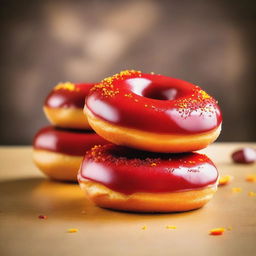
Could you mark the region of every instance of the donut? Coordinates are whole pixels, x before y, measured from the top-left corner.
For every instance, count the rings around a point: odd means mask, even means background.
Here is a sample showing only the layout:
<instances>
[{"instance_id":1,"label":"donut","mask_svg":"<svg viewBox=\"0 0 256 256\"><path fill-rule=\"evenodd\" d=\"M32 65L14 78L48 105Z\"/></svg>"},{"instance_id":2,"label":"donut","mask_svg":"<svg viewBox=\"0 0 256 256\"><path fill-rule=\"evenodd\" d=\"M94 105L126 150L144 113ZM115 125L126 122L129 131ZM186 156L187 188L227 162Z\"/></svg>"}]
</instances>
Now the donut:
<instances>
[{"instance_id":1,"label":"donut","mask_svg":"<svg viewBox=\"0 0 256 256\"><path fill-rule=\"evenodd\" d=\"M206 204L210 200L217 189L218 179L218 172L212 161L206 155L195 153L172 154L141 151L111 144L101 146L95 146L87 152L81 164L78 174L78 180L82 189L87 195L90 200L100 207L118 210L140 212L173 212L186 211L199 208Z\"/></svg>"},{"instance_id":2,"label":"donut","mask_svg":"<svg viewBox=\"0 0 256 256\"><path fill-rule=\"evenodd\" d=\"M84 111L92 128L101 136L114 144L127 146L142 150L156 152L171 153L187 152L201 149L216 140L221 130L222 116L216 100L210 96L198 86L192 84L184 81L161 75L140 73L140 71L129 70L105 79L91 89L85 104Z\"/></svg>"},{"instance_id":3,"label":"donut","mask_svg":"<svg viewBox=\"0 0 256 256\"><path fill-rule=\"evenodd\" d=\"M86 151L95 145L105 144L107 142L95 133L91 131L65 130L60 128L56 128L51 126L47 126L38 131L34 138L33 145L33 159L35 164L41 171L52 179L56 180L65 181L77 181L77 173L83 157Z\"/></svg>"},{"instance_id":4,"label":"donut","mask_svg":"<svg viewBox=\"0 0 256 256\"><path fill-rule=\"evenodd\" d=\"M59 127L77 129L91 129L89 125L86 117L83 113L83 109L85 101L85 98L88 94L90 89L94 84L90 83L76 84L67 82L65 83L60 83L56 86L54 88L47 97L44 103L43 109L47 118L52 125Z\"/></svg>"}]
</instances>

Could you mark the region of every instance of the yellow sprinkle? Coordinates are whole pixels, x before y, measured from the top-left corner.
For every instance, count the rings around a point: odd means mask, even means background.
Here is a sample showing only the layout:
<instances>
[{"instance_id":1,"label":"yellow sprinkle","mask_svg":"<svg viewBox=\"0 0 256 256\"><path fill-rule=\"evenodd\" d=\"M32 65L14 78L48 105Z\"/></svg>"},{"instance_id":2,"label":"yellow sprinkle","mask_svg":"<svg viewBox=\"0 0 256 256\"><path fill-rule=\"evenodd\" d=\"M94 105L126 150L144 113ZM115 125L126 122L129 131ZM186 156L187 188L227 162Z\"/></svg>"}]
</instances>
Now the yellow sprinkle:
<instances>
[{"instance_id":1,"label":"yellow sprinkle","mask_svg":"<svg viewBox=\"0 0 256 256\"><path fill-rule=\"evenodd\" d=\"M248 191L248 196L255 197L256 196L256 192L250 191L249 193Z\"/></svg>"},{"instance_id":2,"label":"yellow sprinkle","mask_svg":"<svg viewBox=\"0 0 256 256\"><path fill-rule=\"evenodd\" d=\"M103 96L108 97L112 97L119 93L119 91L113 84L114 81L118 80L122 80L126 78L127 76L136 75L140 77L141 76L141 72L140 71L130 70L124 70L119 73L112 76L104 79L99 83L94 86L91 90L92 91L98 90L101 91L102 95ZM132 97L132 94L127 94L124 96L131 97Z\"/></svg>"},{"instance_id":3,"label":"yellow sprinkle","mask_svg":"<svg viewBox=\"0 0 256 256\"><path fill-rule=\"evenodd\" d=\"M78 229L74 228L71 228L66 231L69 233L74 233L78 232Z\"/></svg>"},{"instance_id":4,"label":"yellow sprinkle","mask_svg":"<svg viewBox=\"0 0 256 256\"><path fill-rule=\"evenodd\" d=\"M132 98L130 97L133 97L131 93L123 95L126 97Z\"/></svg>"},{"instance_id":5,"label":"yellow sprinkle","mask_svg":"<svg viewBox=\"0 0 256 256\"><path fill-rule=\"evenodd\" d=\"M220 177L219 184L217 184L221 186L222 185L226 185L230 183L233 179L233 176L229 175L224 175Z\"/></svg>"},{"instance_id":6,"label":"yellow sprinkle","mask_svg":"<svg viewBox=\"0 0 256 256\"><path fill-rule=\"evenodd\" d=\"M232 192L241 192L243 190L241 188L237 187L233 187L232 190Z\"/></svg>"},{"instance_id":7,"label":"yellow sprinkle","mask_svg":"<svg viewBox=\"0 0 256 256\"><path fill-rule=\"evenodd\" d=\"M147 228L147 226L145 224L143 227L142 225L142 230L146 230Z\"/></svg>"},{"instance_id":8,"label":"yellow sprinkle","mask_svg":"<svg viewBox=\"0 0 256 256\"><path fill-rule=\"evenodd\" d=\"M178 227L174 226L167 225L166 228L167 229L176 229Z\"/></svg>"},{"instance_id":9,"label":"yellow sprinkle","mask_svg":"<svg viewBox=\"0 0 256 256\"><path fill-rule=\"evenodd\" d=\"M70 82L66 82L64 83L60 83L54 87L54 90L58 90L62 89L72 91L80 90L77 88L76 88L74 84Z\"/></svg>"},{"instance_id":10,"label":"yellow sprinkle","mask_svg":"<svg viewBox=\"0 0 256 256\"><path fill-rule=\"evenodd\" d=\"M199 92L201 95L203 99L208 99L212 97L208 95L205 91L201 90Z\"/></svg>"},{"instance_id":11,"label":"yellow sprinkle","mask_svg":"<svg viewBox=\"0 0 256 256\"><path fill-rule=\"evenodd\" d=\"M230 225L228 228L227 226L227 230L230 231L233 229Z\"/></svg>"}]
</instances>

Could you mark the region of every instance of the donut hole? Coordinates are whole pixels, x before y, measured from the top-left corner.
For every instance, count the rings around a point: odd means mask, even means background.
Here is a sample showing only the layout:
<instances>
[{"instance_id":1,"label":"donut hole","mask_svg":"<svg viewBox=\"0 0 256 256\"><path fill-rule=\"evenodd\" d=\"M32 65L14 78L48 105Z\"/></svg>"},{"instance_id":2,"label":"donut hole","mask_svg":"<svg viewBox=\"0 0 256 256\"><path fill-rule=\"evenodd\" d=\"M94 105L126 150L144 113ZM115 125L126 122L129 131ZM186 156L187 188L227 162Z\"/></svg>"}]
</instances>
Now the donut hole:
<instances>
[{"instance_id":1,"label":"donut hole","mask_svg":"<svg viewBox=\"0 0 256 256\"><path fill-rule=\"evenodd\" d=\"M177 98L179 93L178 89L171 86L170 85L163 82L163 84L155 83L148 79L144 78L133 78L125 80L125 84L129 86L130 90L137 95L152 99L161 100L173 100Z\"/></svg>"},{"instance_id":2,"label":"donut hole","mask_svg":"<svg viewBox=\"0 0 256 256\"><path fill-rule=\"evenodd\" d=\"M175 88L169 88L158 86L150 86L146 88L145 88L142 93L142 96L147 98L159 100L173 100L177 98L178 90Z\"/></svg>"}]
</instances>

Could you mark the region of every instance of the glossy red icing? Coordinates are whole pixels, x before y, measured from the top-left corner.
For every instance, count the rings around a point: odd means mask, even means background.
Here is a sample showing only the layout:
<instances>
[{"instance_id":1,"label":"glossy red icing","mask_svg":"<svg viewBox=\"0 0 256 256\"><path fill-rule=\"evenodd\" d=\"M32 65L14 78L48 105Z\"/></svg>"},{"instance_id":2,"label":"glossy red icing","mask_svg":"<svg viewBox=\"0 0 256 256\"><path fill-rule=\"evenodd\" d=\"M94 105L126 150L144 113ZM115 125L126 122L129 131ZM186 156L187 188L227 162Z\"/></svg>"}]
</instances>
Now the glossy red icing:
<instances>
[{"instance_id":1,"label":"glossy red icing","mask_svg":"<svg viewBox=\"0 0 256 256\"><path fill-rule=\"evenodd\" d=\"M69 155L78 156L84 156L85 152L91 148L96 145L104 144L109 143L92 131L67 130L66 129L56 128L52 126L48 126L43 128L36 134L34 139L33 146L35 149L39 149L51 151Z\"/></svg>"},{"instance_id":2,"label":"glossy red icing","mask_svg":"<svg viewBox=\"0 0 256 256\"><path fill-rule=\"evenodd\" d=\"M117 125L145 131L161 133L189 134L193 134L210 131L218 127L222 121L222 116L216 101L197 86L187 82L169 77L153 74L145 74L138 71L124 71L114 76L105 79L100 83L93 87L86 101L86 106L94 115L103 120Z\"/></svg>"},{"instance_id":3,"label":"glossy red icing","mask_svg":"<svg viewBox=\"0 0 256 256\"><path fill-rule=\"evenodd\" d=\"M76 108L84 108L85 98L88 95L89 91L94 84L90 83L75 84L67 82L68 83L61 83L56 86L50 93L47 97L44 104L46 107L55 108L67 108L71 107Z\"/></svg>"},{"instance_id":4,"label":"glossy red icing","mask_svg":"<svg viewBox=\"0 0 256 256\"><path fill-rule=\"evenodd\" d=\"M110 145L97 146L88 151L82 163L78 177L79 181L90 180L98 182L115 191L127 194L131 194L137 192L168 192L179 191L203 188L216 182L218 178L218 172L214 164L207 156L196 153L170 154L151 153L109 144Z\"/></svg>"}]
</instances>

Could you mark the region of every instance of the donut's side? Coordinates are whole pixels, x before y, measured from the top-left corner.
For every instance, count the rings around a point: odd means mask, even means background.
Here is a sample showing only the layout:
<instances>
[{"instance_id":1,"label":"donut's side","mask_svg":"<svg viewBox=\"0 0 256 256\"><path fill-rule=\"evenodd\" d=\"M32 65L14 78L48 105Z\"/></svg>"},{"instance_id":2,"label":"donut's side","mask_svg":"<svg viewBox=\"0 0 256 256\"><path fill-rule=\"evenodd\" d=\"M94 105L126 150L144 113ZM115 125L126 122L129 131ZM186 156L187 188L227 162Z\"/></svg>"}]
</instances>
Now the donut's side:
<instances>
[{"instance_id":1,"label":"donut's side","mask_svg":"<svg viewBox=\"0 0 256 256\"><path fill-rule=\"evenodd\" d=\"M76 182L77 180L77 174L83 157L81 156L73 156L60 153L53 152L45 150L33 149L33 160L36 165L41 171L52 179L56 180L65 181L72 181Z\"/></svg>"},{"instance_id":2,"label":"donut's side","mask_svg":"<svg viewBox=\"0 0 256 256\"><path fill-rule=\"evenodd\" d=\"M168 134L159 134L150 132L142 131L130 128L114 125L98 118L87 108L85 106L84 111L88 119L90 125L100 136L113 143L118 145L122 145L139 149L148 151L157 152L175 153L186 152L194 151L202 149L206 147L217 139L221 131L221 125L215 129L209 132L202 133L190 135Z\"/></svg>"},{"instance_id":3,"label":"donut's side","mask_svg":"<svg viewBox=\"0 0 256 256\"><path fill-rule=\"evenodd\" d=\"M100 207L118 210L138 212L174 212L187 211L200 208L204 206L213 196L217 189L217 183L208 187L200 189L186 191L165 193L134 193L130 195L126 195L112 190L101 184L93 181L85 180L81 180L80 185L81 189L85 192L90 200Z\"/></svg>"},{"instance_id":4,"label":"donut's side","mask_svg":"<svg viewBox=\"0 0 256 256\"><path fill-rule=\"evenodd\" d=\"M83 112L83 110L78 108L52 108L44 106L43 109L46 116L50 123L55 126L64 128L81 129L91 129L86 116Z\"/></svg>"}]
</instances>

